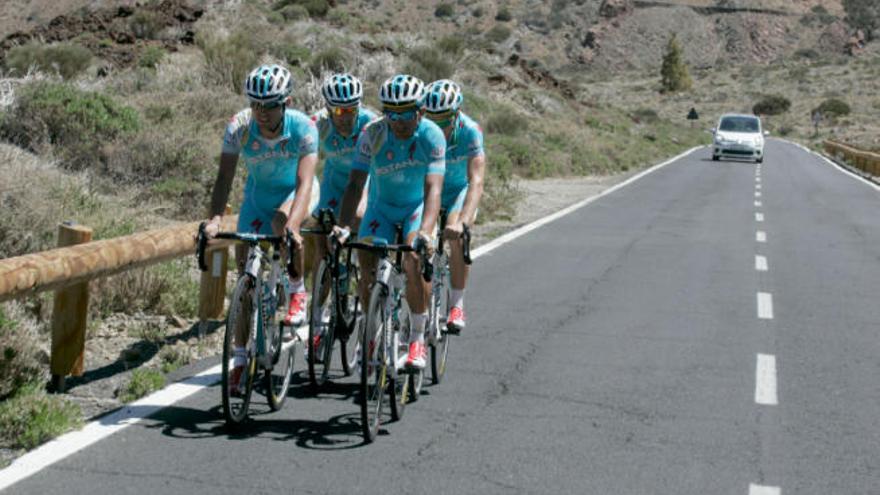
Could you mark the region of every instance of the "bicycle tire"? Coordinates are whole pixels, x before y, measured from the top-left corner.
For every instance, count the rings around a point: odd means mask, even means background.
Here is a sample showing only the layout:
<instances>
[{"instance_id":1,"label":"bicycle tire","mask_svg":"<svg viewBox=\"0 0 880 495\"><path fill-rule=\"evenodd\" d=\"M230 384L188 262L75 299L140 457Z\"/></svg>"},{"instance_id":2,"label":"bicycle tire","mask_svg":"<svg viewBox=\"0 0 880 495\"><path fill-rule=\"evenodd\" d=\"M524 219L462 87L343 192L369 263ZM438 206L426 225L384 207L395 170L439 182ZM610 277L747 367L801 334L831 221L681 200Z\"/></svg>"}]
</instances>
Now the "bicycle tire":
<instances>
[{"instance_id":1,"label":"bicycle tire","mask_svg":"<svg viewBox=\"0 0 880 495\"><path fill-rule=\"evenodd\" d=\"M222 407L225 421L227 425L233 428L240 426L246 421L256 372L256 359L253 342L254 335L253 326L253 317L256 309L252 307L254 285L252 279L248 276L241 276L237 282L231 300L227 318L222 357L221 378ZM247 363L245 367L244 384L244 393L240 396L236 396L230 393L228 385L233 357L235 331L241 323L247 325L248 336L247 351Z\"/></svg>"},{"instance_id":2,"label":"bicycle tire","mask_svg":"<svg viewBox=\"0 0 880 495\"><path fill-rule=\"evenodd\" d=\"M345 291L337 289L337 334L340 344L340 356L342 364L342 369L345 376L350 376L355 368L359 352L359 341L356 337L358 319L361 315L361 303L358 289L360 281L360 275L359 266L349 249L347 258L348 286Z\"/></svg>"},{"instance_id":3,"label":"bicycle tire","mask_svg":"<svg viewBox=\"0 0 880 495\"><path fill-rule=\"evenodd\" d=\"M326 382L329 374L333 348L335 339L335 312L333 306L333 295L331 290L332 276L326 261L322 259L313 283L312 300L307 346L308 350L308 376L313 391L319 390ZM330 321L326 323L323 320L324 309L329 303L331 312ZM315 339L316 335L321 335L321 345L315 347ZM327 297L322 300L321 294L327 291Z\"/></svg>"},{"instance_id":4,"label":"bicycle tire","mask_svg":"<svg viewBox=\"0 0 880 495\"><path fill-rule=\"evenodd\" d=\"M361 355L360 376L361 413L362 429L365 443L370 443L374 441L380 427L383 402L388 384L388 377L387 368L388 360L386 355L387 345L385 341L388 333L386 326L385 307L385 300L387 296L387 290L382 286L377 284L372 288L366 323L360 339ZM375 343L373 347L376 359L371 356L369 342L371 338ZM376 362L371 367L371 361Z\"/></svg>"},{"instance_id":5,"label":"bicycle tire","mask_svg":"<svg viewBox=\"0 0 880 495\"><path fill-rule=\"evenodd\" d=\"M392 351L392 362L396 363L399 356L408 351L411 329L411 313L405 299L401 296L398 307L396 312L386 316L388 327L392 329L391 335ZM399 421L403 417L406 407L413 395L414 374L405 374L398 372L392 380L388 388L391 417L392 421ZM395 322L395 313L397 317Z\"/></svg>"},{"instance_id":6,"label":"bicycle tire","mask_svg":"<svg viewBox=\"0 0 880 495\"><path fill-rule=\"evenodd\" d=\"M441 289L435 292L432 287L430 306L431 313L429 323L434 326L432 330L435 336L435 341L430 344L431 364L431 378L432 384L436 385L441 382L446 370L450 340L446 328L446 321L448 313L448 303L450 295L450 288L449 269L448 264L444 264L439 274ZM444 256L444 261L448 260Z\"/></svg>"}]
</instances>

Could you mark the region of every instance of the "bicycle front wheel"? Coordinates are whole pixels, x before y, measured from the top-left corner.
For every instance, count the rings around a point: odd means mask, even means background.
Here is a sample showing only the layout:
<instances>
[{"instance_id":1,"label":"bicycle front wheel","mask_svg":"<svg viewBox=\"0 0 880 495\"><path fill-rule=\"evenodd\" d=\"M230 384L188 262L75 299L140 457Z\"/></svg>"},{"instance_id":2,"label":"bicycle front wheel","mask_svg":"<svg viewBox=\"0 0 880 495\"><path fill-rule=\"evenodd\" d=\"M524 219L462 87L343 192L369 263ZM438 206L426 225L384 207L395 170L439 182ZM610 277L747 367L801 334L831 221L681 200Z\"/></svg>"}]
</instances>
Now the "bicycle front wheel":
<instances>
[{"instance_id":1,"label":"bicycle front wheel","mask_svg":"<svg viewBox=\"0 0 880 495\"><path fill-rule=\"evenodd\" d=\"M308 351L308 372L311 385L315 391L326 383L329 374L335 335L334 329L336 316L333 306L334 295L330 293L333 280L330 267L323 259L320 263L313 285L312 302L308 339L306 344Z\"/></svg>"},{"instance_id":2,"label":"bicycle front wheel","mask_svg":"<svg viewBox=\"0 0 880 495\"><path fill-rule=\"evenodd\" d=\"M450 340L447 332L446 321L448 313L449 287L448 266L444 257L442 266L438 265L438 277L432 286L431 298L429 308L430 312L429 321L431 336L430 340L431 368L431 376L432 384L439 384L445 374Z\"/></svg>"},{"instance_id":3,"label":"bicycle front wheel","mask_svg":"<svg viewBox=\"0 0 880 495\"><path fill-rule=\"evenodd\" d=\"M387 289L379 284L372 289L365 328L361 335L361 381L360 385L362 430L365 442L370 443L374 441L380 427L384 397L389 383L388 370L389 360L387 338L389 331L385 312L387 293Z\"/></svg>"},{"instance_id":4,"label":"bicycle front wheel","mask_svg":"<svg viewBox=\"0 0 880 495\"><path fill-rule=\"evenodd\" d=\"M254 308L254 283L250 276L242 276L237 282L233 293L228 312L222 357L221 376L222 403L224 416L227 425L234 428L243 424L246 420L257 367L255 352L254 335L256 316L256 308ZM247 358L246 364L240 378L238 387L231 389L230 384L234 368L233 364L236 331L247 336L245 347Z\"/></svg>"},{"instance_id":5,"label":"bicycle front wheel","mask_svg":"<svg viewBox=\"0 0 880 495\"><path fill-rule=\"evenodd\" d=\"M342 280L338 282L336 293L337 299L337 321L336 325L337 335L340 342L340 354L344 376L350 376L355 368L360 350L359 341L355 332L358 327L358 323L362 316L362 306L358 290L360 279L359 265L349 249L347 264L347 280Z\"/></svg>"}]
</instances>

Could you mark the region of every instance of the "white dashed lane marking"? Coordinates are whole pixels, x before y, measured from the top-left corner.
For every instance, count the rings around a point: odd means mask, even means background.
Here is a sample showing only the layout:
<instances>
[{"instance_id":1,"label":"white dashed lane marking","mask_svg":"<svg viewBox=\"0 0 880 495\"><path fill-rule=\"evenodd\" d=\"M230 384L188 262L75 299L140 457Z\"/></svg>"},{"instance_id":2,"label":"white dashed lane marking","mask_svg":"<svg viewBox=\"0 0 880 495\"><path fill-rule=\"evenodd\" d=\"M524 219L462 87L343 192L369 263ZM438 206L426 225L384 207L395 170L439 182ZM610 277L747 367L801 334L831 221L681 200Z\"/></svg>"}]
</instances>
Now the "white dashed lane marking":
<instances>
[{"instance_id":1,"label":"white dashed lane marking","mask_svg":"<svg viewBox=\"0 0 880 495\"><path fill-rule=\"evenodd\" d=\"M761 243L766 243L767 241L767 236L765 232L763 231L757 231L756 234L756 242Z\"/></svg>"},{"instance_id":2,"label":"white dashed lane marking","mask_svg":"<svg viewBox=\"0 0 880 495\"><path fill-rule=\"evenodd\" d=\"M749 491L749 495L781 495L781 490L779 487L765 486L754 484L750 484Z\"/></svg>"},{"instance_id":3,"label":"white dashed lane marking","mask_svg":"<svg viewBox=\"0 0 880 495\"><path fill-rule=\"evenodd\" d=\"M755 260L755 269L758 271L768 271L768 265L766 257L760 255L756 255Z\"/></svg>"},{"instance_id":4,"label":"white dashed lane marking","mask_svg":"<svg viewBox=\"0 0 880 495\"><path fill-rule=\"evenodd\" d=\"M757 308L758 318L763 319L774 319L772 294L758 291L757 296Z\"/></svg>"}]
</instances>

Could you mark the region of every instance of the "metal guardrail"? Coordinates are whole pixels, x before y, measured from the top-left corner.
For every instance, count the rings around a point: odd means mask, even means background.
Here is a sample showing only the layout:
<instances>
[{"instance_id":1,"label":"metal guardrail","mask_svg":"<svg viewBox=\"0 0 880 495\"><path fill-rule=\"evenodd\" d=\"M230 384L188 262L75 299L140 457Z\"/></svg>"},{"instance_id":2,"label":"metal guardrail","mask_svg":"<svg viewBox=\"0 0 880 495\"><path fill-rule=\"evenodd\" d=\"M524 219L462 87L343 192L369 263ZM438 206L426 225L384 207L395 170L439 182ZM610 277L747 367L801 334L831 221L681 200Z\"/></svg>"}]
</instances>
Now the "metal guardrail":
<instances>
[{"instance_id":1,"label":"metal guardrail","mask_svg":"<svg viewBox=\"0 0 880 495\"><path fill-rule=\"evenodd\" d=\"M823 144L825 152L835 157L843 160L867 174L874 176L880 176L880 153L871 152L833 141L827 139Z\"/></svg>"},{"instance_id":2,"label":"metal guardrail","mask_svg":"<svg viewBox=\"0 0 880 495\"><path fill-rule=\"evenodd\" d=\"M91 242L92 229L68 223L59 225L59 248L0 260L0 302L32 295L49 290L56 290L52 318L52 339L50 366L54 390L64 391L64 378L69 375L80 376L83 372L84 348L88 309L88 283L92 280L194 254L196 245L195 238L199 223L195 222L133 234L116 238ZM229 243L218 245L208 251L209 269L202 273L199 309L199 318L201 322L222 317L224 306ZM222 228L234 230L238 216L225 215Z\"/></svg>"}]
</instances>

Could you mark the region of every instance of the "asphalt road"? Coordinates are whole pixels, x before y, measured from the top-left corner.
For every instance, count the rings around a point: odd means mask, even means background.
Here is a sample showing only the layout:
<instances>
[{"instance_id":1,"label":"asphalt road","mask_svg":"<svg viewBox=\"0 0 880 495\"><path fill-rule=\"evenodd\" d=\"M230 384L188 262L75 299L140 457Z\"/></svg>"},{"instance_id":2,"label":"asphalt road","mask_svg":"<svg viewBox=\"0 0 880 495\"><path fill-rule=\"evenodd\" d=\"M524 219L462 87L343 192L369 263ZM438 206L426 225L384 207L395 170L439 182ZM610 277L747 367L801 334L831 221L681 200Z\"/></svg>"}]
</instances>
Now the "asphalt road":
<instances>
[{"instance_id":1,"label":"asphalt road","mask_svg":"<svg viewBox=\"0 0 880 495\"><path fill-rule=\"evenodd\" d=\"M374 445L362 444L353 378L341 380L315 398L300 379L283 411L256 414L247 434L230 435L223 428L216 385L55 464L10 488L7 493L87 494L400 493L775 494L880 494L880 340L878 336L880 280L880 193L792 145L770 141L765 164L710 161L704 148L476 260L467 299L468 329L454 340L446 382L427 389L400 422L387 424Z\"/></svg>"}]
</instances>

